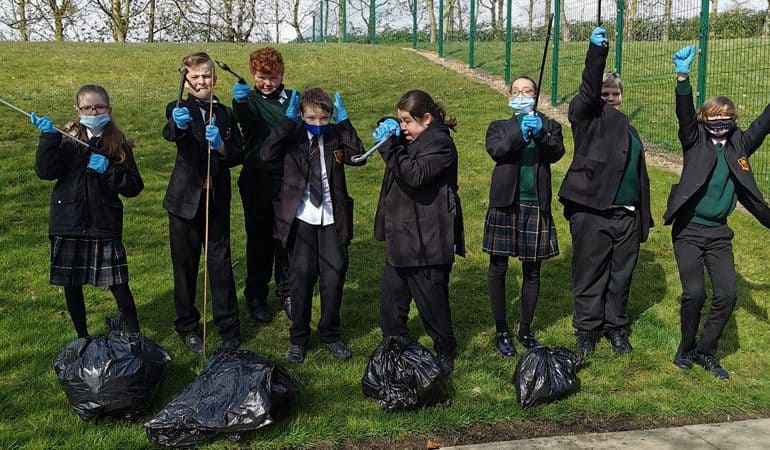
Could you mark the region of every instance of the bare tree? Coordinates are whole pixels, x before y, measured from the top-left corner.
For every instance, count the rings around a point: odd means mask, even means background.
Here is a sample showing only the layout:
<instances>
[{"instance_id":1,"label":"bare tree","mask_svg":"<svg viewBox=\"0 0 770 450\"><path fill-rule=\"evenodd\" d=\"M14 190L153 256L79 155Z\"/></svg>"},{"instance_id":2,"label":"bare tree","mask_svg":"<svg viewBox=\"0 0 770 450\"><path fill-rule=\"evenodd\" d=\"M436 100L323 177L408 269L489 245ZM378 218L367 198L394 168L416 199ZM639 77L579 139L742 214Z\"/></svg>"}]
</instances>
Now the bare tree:
<instances>
[{"instance_id":1,"label":"bare tree","mask_svg":"<svg viewBox=\"0 0 770 450\"><path fill-rule=\"evenodd\" d=\"M132 18L147 6L147 2L138 4L136 0L92 0L98 9L104 13L108 19L108 23L113 39L117 42L125 42L129 32Z\"/></svg>"},{"instance_id":2,"label":"bare tree","mask_svg":"<svg viewBox=\"0 0 770 450\"><path fill-rule=\"evenodd\" d=\"M424 0L425 6L428 13L429 23L430 43L435 43L437 40L437 23L436 14L434 8L434 0Z\"/></svg>"},{"instance_id":3,"label":"bare tree","mask_svg":"<svg viewBox=\"0 0 770 450\"><path fill-rule=\"evenodd\" d=\"M571 34L568 21L566 15L566 8L565 1L562 1L561 8L561 21L560 26L562 34L561 39L565 42L571 42Z\"/></svg>"},{"instance_id":4,"label":"bare tree","mask_svg":"<svg viewBox=\"0 0 770 450\"><path fill-rule=\"evenodd\" d=\"M532 35L534 30L533 25L534 17L534 6L535 0L529 0L528 3L527 9L528 17L528 32L531 36Z\"/></svg>"},{"instance_id":5,"label":"bare tree","mask_svg":"<svg viewBox=\"0 0 770 450\"><path fill-rule=\"evenodd\" d=\"M712 7L711 10L711 15L715 15L719 12L718 11L719 0L711 0Z\"/></svg>"},{"instance_id":6,"label":"bare tree","mask_svg":"<svg viewBox=\"0 0 770 450\"><path fill-rule=\"evenodd\" d=\"M638 13L638 0L631 0L627 5L627 12L624 16L624 38L628 40L632 39L634 34L635 21Z\"/></svg>"},{"instance_id":7,"label":"bare tree","mask_svg":"<svg viewBox=\"0 0 770 450\"><path fill-rule=\"evenodd\" d=\"M147 42L151 43L155 41L154 36L155 38L155 30L156 8L156 0L149 0L148 19L148 26L147 24L148 31L147 38Z\"/></svg>"},{"instance_id":8,"label":"bare tree","mask_svg":"<svg viewBox=\"0 0 770 450\"><path fill-rule=\"evenodd\" d=\"M306 40L302 33L302 26L304 21L309 15L307 8L302 8L302 2L299 0L283 0L288 10L289 17L288 18L288 24L294 29L297 36L297 41L302 42Z\"/></svg>"},{"instance_id":9,"label":"bare tree","mask_svg":"<svg viewBox=\"0 0 770 450\"><path fill-rule=\"evenodd\" d=\"M661 39L663 41L668 41L670 40L672 25L672 6L673 0L665 0L664 7L664 13L663 17L664 23Z\"/></svg>"},{"instance_id":10,"label":"bare tree","mask_svg":"<svg viewBox=\"0 0 770 450\"><path fill-rule=\"evenodd\" d=\"M56 41L63 41L66 28L72 25L76 15L81 6L76 0L46 0L40 2L37 6L40 15L48 25Z\"/></svg>"},{"instance_id":11,"label":"bare tree","mask_svg":"<svg viewBox=\"0 0 770 450\"><path fill-rule=\"evenodd\" d=\"M9 1L0 8L0 22L9 28L18 32L20 40L25 41L29 41L30 37L30 26L35 22L31 16L32 10L29 0L7 0Z\"/></svg>"},{"instance_id":12,"label":"bare tree","mask_svg":"<svg viewBox=\"0 0 770 450\"><path fill-rule=\"evenodd\" d=\"M763 34L761 35L765 38L766 38L770 37L770 0L768 0L768 5L764 21Z\"/></svg>"}]
</instances>

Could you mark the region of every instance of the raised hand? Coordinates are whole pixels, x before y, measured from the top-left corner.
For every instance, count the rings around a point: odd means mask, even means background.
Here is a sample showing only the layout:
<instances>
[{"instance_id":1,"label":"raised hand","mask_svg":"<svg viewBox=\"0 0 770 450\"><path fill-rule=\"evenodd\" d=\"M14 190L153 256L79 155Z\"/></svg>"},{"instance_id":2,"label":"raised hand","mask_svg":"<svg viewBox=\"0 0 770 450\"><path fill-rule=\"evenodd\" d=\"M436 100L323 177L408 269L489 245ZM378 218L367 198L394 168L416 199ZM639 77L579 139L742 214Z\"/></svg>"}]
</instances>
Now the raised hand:
<instances>
[{"instance_id":1,"label":"raised hand","mask_svg":"<svg viewBox=\"0 0 770 450\"><path fill-rule=\"evenodd\" d=\"M347 119L348 119L348 113L343 104L341 94L336 91L334 101L334 109L335 109L333 117L335 123L339 123Z\"/></svg>"},{"instance_id":2,"label":"raised hand","mask_svg":"<svg viewBox=\"0 0 770 450\"><path fill-rule=\"evenodd\" d=\"M31 112L30 116L30 120L32 124L36 127L43 133L57 133L53 125L53 121L48 116L38 117L35 112Z\"/></svg>"},{"instance_id":3,"label":"raised hand","mask_svg":"<svg viewBox=\"0 0 770 450\"><path fill-rule=\"evenodd\" d=\"M243 82L239 81L233 85L232 92L233 99L238 102L241 102L247 99L250 89L249 85Z\"/></svg>"},{"instance_id":4,"label":"raised hand","mask_svg":"<svg viewBox=\"0 0 770 450\"><path fill-rule=\"evenodd\" d=\"M373 133L373 139L378 143L387 138L392 134L399 136L401 131L398 123L395 119L391 118L385 118L377 127Z\"/></svg>"},{"instance_id":5,"label":"raised hand","mask_svg":"<svg viewBox=\"0 0 770 450\"><path fill-rule=\"evenodd\" d=\"M299 96L296 90L292 90L292 95L290 99L289 104L285 112L285 116L290 119L297 123L299 123L301 119L300 115L299 106Z\"/></svg>"},{"instance_id":6,"label":"raised hand","mask_svg":"<svg viewBox=\"0 0 770 450\"><path fill-rule=\"evenodd\" d=\"M592 32L590 38L590 42L597 46L608 46L607 30L602 27L596 27Z\"/></svg>"},{"instance_id":7,"label":"raised hand","mask_svg":"<svg viewBox=\"0 0 770 450\"><path fill-rule=\"evenodd\" d=\"M690 45L682 48L673 55L672 60L675 66L675 73L689 74L691 64L694 59L696 52L695 46Z\"/></svg>"},{"instance_id":8,"label":"raised hand","mask_svg":"<svg viewBox=\"0 0 770 450\"><path fill-rule=\"evenodd\" d=\"M186 107L175 107L172 112L172 118L175 123L176 127L183 130L188 128L189 124L192 120L189 111Z\"/></svg>"}]
</instances>

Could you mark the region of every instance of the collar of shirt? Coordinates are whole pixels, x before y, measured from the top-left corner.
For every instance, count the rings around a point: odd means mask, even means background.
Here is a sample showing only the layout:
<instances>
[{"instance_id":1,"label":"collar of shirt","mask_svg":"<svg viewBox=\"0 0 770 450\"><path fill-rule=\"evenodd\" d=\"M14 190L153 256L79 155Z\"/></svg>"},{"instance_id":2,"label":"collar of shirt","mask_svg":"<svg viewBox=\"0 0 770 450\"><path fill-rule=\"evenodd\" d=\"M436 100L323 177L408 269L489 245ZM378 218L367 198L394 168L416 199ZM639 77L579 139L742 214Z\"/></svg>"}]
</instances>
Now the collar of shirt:
<instances>
[{"instance_id":1,"label":"collar of shirt","mask_svg":"<svg viewBox=\"0 0 770 450\"><path fill-rule=\"evenodd\" d=\"M721 139L713 138L713 136L711 139L714 145L719 145L721 144L724 148L726 141L727 140L723 138Z\"/></svg>"},{"instance_id":2,"label":"collar of shirt","mask_svg":"<svg viewBox=\"0 0 770 450\"><path fill-rule=\"evenodd\" d=\"M281 91L280 95L279 93L279 98L278 100L280 104L283 104L288 98L288 96L285 89Z\"/></svg>"},{"instance_id":3,"label":"collar of shirt","mask_svg":"<svg viewBox=\"0 0 770 450\"><path fill-rule=\"evenodd\" d=\"M94 137L100 137L102 133L103 130L100 130L100 133L98 134L93 133L92 130L86 127L87 136L89 140Z\"/></svg>"}]
</instances>

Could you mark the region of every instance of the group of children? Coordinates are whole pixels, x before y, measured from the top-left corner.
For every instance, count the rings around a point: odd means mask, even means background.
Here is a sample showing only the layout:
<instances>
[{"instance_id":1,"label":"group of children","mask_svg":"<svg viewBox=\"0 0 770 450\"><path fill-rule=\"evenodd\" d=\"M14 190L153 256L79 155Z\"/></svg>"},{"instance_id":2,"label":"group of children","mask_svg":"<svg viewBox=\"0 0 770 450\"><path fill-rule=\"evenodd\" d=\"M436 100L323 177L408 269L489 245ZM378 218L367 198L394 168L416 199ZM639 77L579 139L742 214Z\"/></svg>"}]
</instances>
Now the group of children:
<instances>
[{"instance_id":1,"label":"group of children","mask_svg":"<svg viewBox=\"0 0 770 450\"><path fill-rule=\"evenodd\" d=\"M344 165L361 165L364 149L338 92L333 98L319 87L299 93L283 87L284 65L281 53L267 46L249 55L254 87L240 81L232 88L232 110L212 95L216 80L213 62L204 52L185 56L187 99L168 103L163 137L177 146L176 160L163 203L168 215L174 285L175 327L187 348L201 352L200 314L194 303L201 248L206 243L214 316L225 349L239 348L241 340L230 248L230 168L243 163L238 183L246 226L247 271L244 295L251 318L264 324L273 318L267 300L269 283L274 271L277 296L291 322L287 361L303 362L309 345L313 289L319 284L321 316L317 328L319 339L336 358L349 359L352 354L342 338L340 310L353 230L353 201L347 190ZM606 30L598 26L592 33L579 92L569 105L569 117L575 141L575 154L558 194L572 234L572 287L577 348L584 354L592 353L602 334L619 356L632 351L626 303L640 247L653 223L650 210L650 186L641 138L620 109L624 86L618 74L605 71L608 44ZM408 336L407 319L412 298L444 372L451 373L457 353L448 294L449 279L455 256L465 254L462 208L458 192L458 153L450 134L457 122L424 91L411 90L396 101L396 117L381 118L373 135L385 164L374 226L374 238L385 242L385 263L380 294L380 326L384 336ZM697 362L721 379L729 376L715 357L717 342L737 300L730 229L725 222L738 200L766 226L770 226L770 210L757 187L747 160L770 132L770 107L744 131L736 128L737 108L727 97L713 97L695 113L688 75L695 48L687 47L674 54L679 137L685 154L681 182L673 186L664 220L670 225L682 285L681 342L673 363L686 370ZM132 154L133 144L112 121L109 97L102 87L87 85L75 94L78 120L63 129L89 144L87 148L60 135L47 117L31 116L41 133L35 167L39 178L57 181L52 194L50 215L51 283L64 286L67 305L79 337L87 337L82 285L110 286L132 336L139 332L136 310L129 288L125 252L121 241L122 205L118 196L135 197L144 188ZM502 355L517 354L506 317L505 282L509 256L522 260L521 307L516 339L525 349L539 345L531 329L539 293L541 262L560 254L552 213L551 166L565 155L561 124L533 109L540 89L529 77L518 77L508 88L512 117L489 124L485 148L494 161L482 249L489 254L488 292L496 330L495 345ZM715 297L699 343L695 341L705 296L704 265L711 277Z\"/></svg>"}]
</instances>

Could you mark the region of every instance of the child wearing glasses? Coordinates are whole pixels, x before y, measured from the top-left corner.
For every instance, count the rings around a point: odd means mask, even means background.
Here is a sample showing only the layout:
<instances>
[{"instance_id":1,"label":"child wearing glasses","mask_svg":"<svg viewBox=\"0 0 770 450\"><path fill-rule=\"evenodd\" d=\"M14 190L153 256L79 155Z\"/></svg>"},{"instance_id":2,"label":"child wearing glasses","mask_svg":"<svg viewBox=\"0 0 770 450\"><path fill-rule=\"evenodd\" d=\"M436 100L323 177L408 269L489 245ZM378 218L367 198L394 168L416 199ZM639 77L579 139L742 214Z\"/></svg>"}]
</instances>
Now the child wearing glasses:
<instances>
[{"instance_id":1,"label":"child wearing glasses","mask_svg":"<svg viewBox=\"0 0 770 450\"><path fill-rule=\"evenodd\" d=\"M729 375L716 358L717 344L734 308L737 299L736 276L732 244L733 232L726 222L738 201L766 227L770 227L770 210L758 187L748 160L770 132L770 106L743 131L736 126L737 108L731 99L723 96L713 97L705 101L697 112L693 105L693 94L689 79L689 70L696 53L695 47L687 46L675 53L673 59L677 75L676 98L676 110L679 126L678 134L684 154L683 170L678 184L672 186L664 219L666 225L672 225L672 241L682 286L680 315L681 325L681 340L673 362L682 369L690 369L695 362L720 379L728 379ZM704 266L711 280L713 295L710 309L699 342L696 338L706 297Z\"/></svg>"},{"instance_id":2,"label":"child wearing glasses","mask_svg":"<svg viewBox=\"0 0 770 450\"><path fill-rule=\"evenodd\" d=\"M126 253L122 240L123 206L119 196L136 197L144 186L133 155L133 144L113 121L108 93L103 87L96 85L84 85L78 90L75 97L78 122L68 122L63 128L65 132L89 144L89 148L62 137L55 129L50 118L31 114L31 122L41 131L34 169L39 179L56 181L51 195L49 219L49 234L52 246L51 255L50 284L63 287L68 310L78 338L89 337L82 286L88 284L101 287L107 286L113 295L132 339L138 339L139 326L134 299L129 287Z\"/></svg>"},{"instance_id":3,"label":"child wearing glasses","mask_svg":"<svg viewBox=\"0 0 770 450\"><path fill-rule=\"evenodd\" d=\"M516 352L508 326L506 316L505 281L509 257L518 257L522 263L519 326L516 338L527 349L539 345L532 333L531 328L540 287L540 271L542 261L559 254L556 230L551 213L551 165L561 159L565 152L560 124L533 110L538 91L535 81L523 76L513 80L509 88L509 104L514 113L512 118L490 122L486 135L486 150L495 162L490 186L489 203L484 230L483 251L490 255L488 274L488 293L496 329L495 344L500 353L505 356L515 356Z\"/></svg>"},{"instance_id":4,"label":"child wearing glasses","mask_svg":"<svg viewBox=\"0 0 770 450\"><path fill-rule=\"evenodd\" d=\"M219 102L213 91L216 81L213 62L207 53L193 53L184 58L182 64L187 70L185 87L190 95L180 103L172 102L166 106L167 122L163 130L163 137L176 145L176 157L163 204L168 213L171 256L174 280L175 329L186 346L196 353L202 351L202 337L199 324L200 314L195 305L199 263L207 231L208 235L207 263L212 297L213 319L223 340L221 349L236 349L241 345L240 326L231 258L230 238L231 168L242 162L242 138L231 109ZM208 163L210 166L210 180L206 179ZM208 230L206 230L206 212L208 212ZM210 109L214 113L208 118Z\"/></svg>"}]
</instances>

